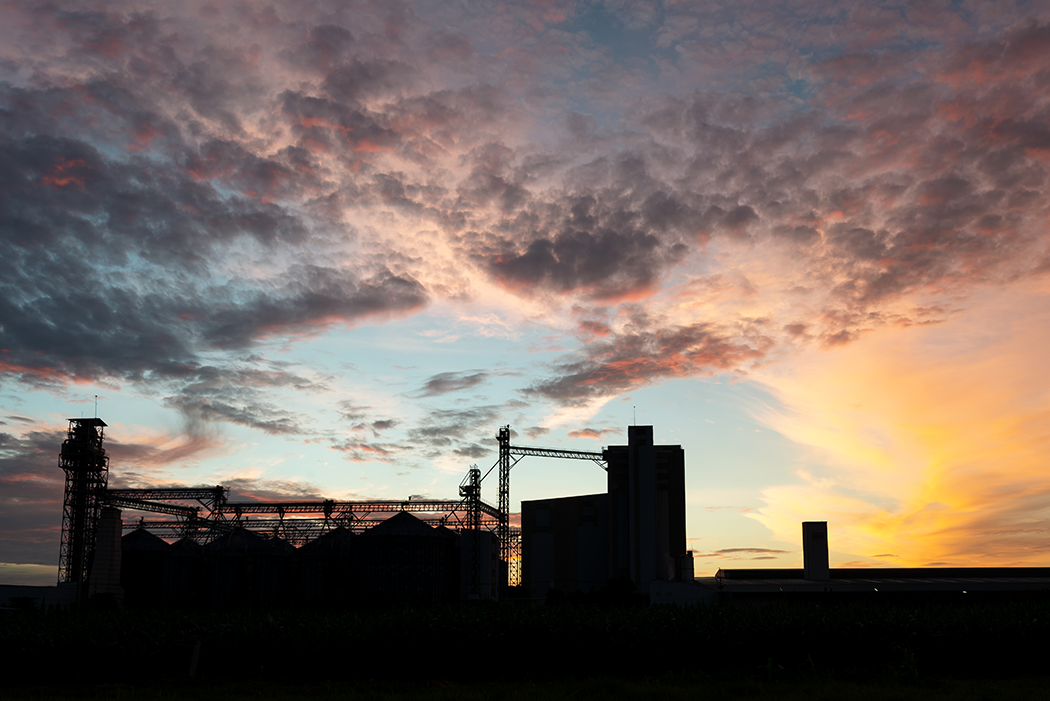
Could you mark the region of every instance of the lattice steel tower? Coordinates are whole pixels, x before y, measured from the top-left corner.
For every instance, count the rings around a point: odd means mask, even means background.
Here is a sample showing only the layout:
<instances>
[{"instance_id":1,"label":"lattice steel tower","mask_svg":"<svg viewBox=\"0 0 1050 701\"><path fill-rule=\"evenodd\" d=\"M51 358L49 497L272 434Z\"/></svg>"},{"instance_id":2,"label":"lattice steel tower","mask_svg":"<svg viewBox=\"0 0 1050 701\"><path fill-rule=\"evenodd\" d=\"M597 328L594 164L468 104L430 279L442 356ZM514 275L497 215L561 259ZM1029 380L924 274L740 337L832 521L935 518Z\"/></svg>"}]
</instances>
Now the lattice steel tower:
<instances>
[{"instance_id":1,"label":"lattice steel tower","mask_svg":"<svg viewBox=\"0 0 1050 701\"><path fill-rule=\"evenodd\" d=\"M509 518L510 500L509 492L510 472L514 464L511 459L510 425L500 427L497 436L499 451L498 461L499 469L499 481L498 502L499 521L497 525L497 536L499 540L500 558L503 567L507 568L507 572L502 573L503 586L507 584L510 567L511 551Z\"/></svg>"},{"instance_id":2,"label":"lattice steel tower","mask_svg":"<svg viewBox=\"0 0 1050 701\"><path fill-rule=\"evenodd\" d=\"M87 595L86 585L92 564L99 516L107 485L109 460L103 447L103 429L108 425L99 418L70 418L68 436L61 446L60 466L65 472L65 491L60 558L59 583L76 583L78 587L78 601Z\"/></svg>"}]
</instances>

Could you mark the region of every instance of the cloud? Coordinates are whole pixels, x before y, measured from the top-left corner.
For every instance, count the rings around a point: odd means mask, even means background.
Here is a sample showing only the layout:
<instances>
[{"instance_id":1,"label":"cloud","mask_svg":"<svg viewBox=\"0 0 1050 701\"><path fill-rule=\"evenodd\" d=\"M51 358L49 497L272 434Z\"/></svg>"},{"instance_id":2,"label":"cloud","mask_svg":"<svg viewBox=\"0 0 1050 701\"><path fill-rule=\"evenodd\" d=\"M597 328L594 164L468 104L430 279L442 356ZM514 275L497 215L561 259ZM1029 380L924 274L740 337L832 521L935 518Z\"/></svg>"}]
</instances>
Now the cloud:
<instances>
[{"instance_id":1,"label":"cloud","mask_svg":"<svg viewBox=\"0 0 1050 701\"><path fill-rule=\"evenodd\" d=\"M1019 77L1023 79L1039 78L1045 74L1046 60L1050 55L1046 40L1050 37L1050 24L1040 24L1035 18L1029 18L995 37L982 41L968 42L951 55L940 74L941 78L959 88L969 87L990 88L992 84L1003 81L1014 83Z\"/></svg>"},{"instance_id":2,"label":"cloud","mask_svg":"<svg viewBox=\"0 0 1050 701\"><path fill-rule=\"evenodd\" d=\"M457 410L439 409L431 411L406 431L407 442L422 451L421 456L433 460L451 453L471 459L479 459L492 452L492 448L486 449L482 445L492 443L493 427L506 418L507 407L499 405L481 405Z\"/></svg>"},{"instance_id":3,"label":"cloud","mask_svg":"<svg viewBox=\"0 0 1050 701\"><path fill-rule=\"evenodd\" d=\"M352 400L340 400L337 405L341 419L358 422L364 419L368 414L371 407L359 405Z\"/></svg>"},{"instance_id":4,"label":"cloud","mask_svg":"<svg viewBox=\"0 0 1050 701\"><path fill-rule=\"evenodd\" d=\"M791 554L791 551L787 551L767 548L728 548L704 553L699 553L694 551L693 558L718 558L734 560L765 560L774 559L780 555Z\"/></svg>"},{"instance_id":5,"label":"cloud","mask_svg":"<svg viewBox=\"0 0 1050 701\"><path fill-rule=\"evenodd\" d=\"M533 440L535 440L550 433L551 429L546 427L535 426L525 429L523 432L526 436Z\"/></svg>"},{"instance_id":6,"label":"cloud","mask_svg":"<svg viewBox=\"0 0 1050 701\"><path fill-rule=\"evenodd\" d=\"M528 298L552 295L610 304L653 299L687 260L720 240L745 242L797 283L825 279L813 298L778 319L781 327L809 330L791 343L841 344L903 316L892 306L929 293L964 293L973 285L1022 273L1040 198L1015 203L1020 182L1038 183L1045 107L1034 99L1044 25L1034 20L934 57L874 50L856 34L850 51L812 67L813 110L778 114L779 96L700 90L684 96L658 92L631 109L628 131L602 130L599 139L521 146L499 130L518 108L508 92L485 82L432 89L419 73L440 75L433 53L465 61L478 49L468 34L453 30L425 33L424 46L393 46L366 22L349 27L305 9L297 24L279 16L269 25L246 8L222 10L278 40L261 52L238 36L219 38L204 26L164 59L156 50L175 18L88 14L56 23L59 39L91 58L81 75L46 56L40 66L66 78L65 88L3 83L4 100L19 107L2 115L7 202L9 285L0 319L12 342L0 361L6 370L36 383L182 373L206 349L238 349L275 336L305 338L338 324L419 312L430 300L434 268L405 246L383 244L375 260L401 261L398 266L340 265L310 252L318 242L330 247L352 208L369 224L371 208L393 208L400 216L431 221L450 245L510 294ZM288 263L259 275L214 263L249 241ZM75 353L61 353L46 331L73 327ZM922 42L955 26L949 13L908 40ZM990 82L959 79L968 72L1012 80L989 101ZM741 321L733 316L676 325L717 329ZM584 340L607 337L601 321L581 324ZM541 397L572 396L571 390L539 384ZM115 283L107 271L135 271L130 282ZM422 162L441 171L440 182L418 171ZM63 295L74 275L85 295ZM182 285L171 266L181 266L194 283ZM171 118L180 108L195 116L189 124ZM139 73L116 70L134 56ZM133 143L116 143L113 134L135 134ZM680 376L654 368L639 376ZM949 144L971 143L966 156ZM999 113L1008 92L1011 113ZM386 15L368 7L360 17ZM409 11L406 27L421 22ZM154 266L139 272L134 259ZM613 380L610 392L630 385Z\"/></svg>"},{"instance_id":7,"label":"cloud","mask_svg":"<svg viewBox=\"0 0 1050 701\"><path fill-rule=\"evenodd\" d=\"M131 202L123 191L119 199L102 190L110 185L90 186L81 206L65 197L60 206L39 192L51 189L7 190L6 207L14 236L4 238L1 269L5 271L0 316L6 339L0 362L7 371L39 383L112 377L135 380L146 375L181 376L198 363L199 354L209 348L242 348L266 337L310 335L337 323L352 324L367 318L418 311L427 301L426 291L412 278L380 269L364 277L322 266L299 264L284 271L282 284L209 284L208 274L192 285L182 284L173 269L133 270L122 276L111 272L126 265L129 256L198 268L201 255L218 252L215 237L199 243L185 232L206 231L221 238L224 226L186 220L185 206L175 207L166 193L145 194ZM256 235L295 244L300 235L297 228L290 236L280 225L280 211L240 212L235 200L230 215ZM137 234L143 230L160 235L157 246ZM94 162L99 157L86 151L71 162ZM157 226L136 219L144 214L149 201L150 218L158 218ZM97 219L122 222L100 229ZM166 202L171 204L172 218L162 216ZM71 216L71 207L91 216ZM178 232L165 236L168 226Z\"/></svg>"},{"instance_id":8,"label":"cloud","mask_svg":"<svg viewBox=\"0 0 1050 701\"><path fill-rule=\"evenodd\" d=\"M359 282L349 279L332 269L306 267L289 271L294 281L284 295L257 293L244 303L204 317L203 337L209 344L222 348L247 346L254 339L271 335L294 335L315 333L333 323L351 323L367 316L415 311L425 304L426 296L421 285L414 280L383 271Z\"/></svg>"},{"instance_id":9,"label":"cloud","mask_svg":"<svg viewBox=\"0 0 1050 701\"><path fill-rule=\"evenodd\" d=\"M62 442L66 437L64 430L31 430L20 436L0 432L0 535L0 548L5 554L4 559L9 562L53 565L57 563L61 532L61 515L64 491L64 474L57 464Z\"/></svg>"},{"instance_id":10,"label":"cloud","mask_svg":"<svg viewBox=\"0 0 1050 701\"><path fill-rule=\"evenodd\" d=\"M569 404L580 404L596 398L614 396L633 388L668 378L700 375L739 368L748 361L762 356L761 347L733 340L706 324L694 324L684 327L651 328L646 319L624 325L622 330L603 340L590 343L576 356L569 356L555 366L556 375L527 389L527 394Z\"/></svg>"},{"instance_id":11,"label":"cloud","mask_svg":"<svg viewBox=\"0 0 1050 701\"><path fill-rule=\"evenodd\" d=\"M177 393L164 397L163 402L168 407L178 410L182 416L188 434L195 436L207 435L211 424L223 422L246 426L271 435L300 435L308 432L303 418L293 411L274 404L272 394L279 389L292 389L303 392L317 392L325 388L323 384L288 371L278 363L268 363L258 359L248 358L237 364L231 363L224 367L206 366L187 371L175 386Z\"/></svg>"},{"instance_id":12,"label":"cloud","mask_svg":"<svg viewBox=\"0 0 1050 701\"><path fill-rule=\"evenodd\" d=\"M302 423L296 415L262 398L260 393L249 389L233 388L219 392L197 392L191 388L189 393L165 399L167 406L179 410L190 424L205 424L219 422L226 422L256 429L271 435L296 435L305 432Z\"/></svg>"},{"instance_id":13,"label":"cloud","mask_svg":"<svg viewBox=\"0 0 1050 701\"><path fill-rule=\"evenodd\" d=\"M567 435L572 438L586 438L600 440L607 434L612 433L618 433L619 429L608 428L598 429L586 428L569 431Z\"/></svg>"},{"instance_id":14,"label":"cloud","mask_svg":"<svg viewBox=\"0 0 1050 701\"><path fill-rule=\"evenodd\" d=\"M486 381L489 373L479 372L473 374L450 372L443 372L429 378L421 389L417 392L420 396L427 397L440 395L472 388Z\"/></svg>"},{"instance_id":15,"label":"cloud","mask_svg":"<svg viewBox=\"0 0 1050 701\"><path fill-rule=\"evenodd\" d=\"M138 468L163 467L199 458L204 453L218 446L208 435L186 433L180 436L153 436L147 435L129 436L124 432L119 432L115 438L111 430L106 442L106 450L114 464L119 464L121 476L126 478L132 469Z\"/></svg>"},{"instance_id":16,"label":"cloud","mask_svg":"<svg viewBox=\"0 0 1050 701\"><path fill-rule=\"evenodd\" d=\"M285 501L321 501L324 497L316 486L305 482L291 480L250 478L244 477L228 477L221 480L222 485L229 488L229 501L233 502L240 501L262 502Z\"/></svg>"},{"instance_id":17,"label":"cloud","mask_svg":"<svg viewBox=\"0 0 1050 701\"><path fill-rule=\"evenodd\" d=\"M360 441L350 439L338 442L332 445L333 449L344 453L344 458L352 462L379 462L392 463L398 453L404 451L407 447L395 444Z\"/></svg>"},{"instance_id":18,"label":"cloud","mask_svg":"<svg viewBox=\"0 0 1050 701\"><path fill-rule=\"evenodd\" d=\"M534 240L523 253L499 257L491 262L490 268L497 280L510 289L527 294L530 289L544 288L565 292L583 288L589 290L589 297L598 300L615 300L645 294L654 284L665 259L678 255L678 248L665 253L655 237L637 232L623 233L611 230L597 232L567 231L548 239Z\"/></svg>"},{"instance_id":19,"label":"cloud","mask_svg":"<svg viewBox=\"0 0 1050 701\"><path fill-rule=\"evenodd\" d=\"M475 443L463 447L457 448L452 452L459 456L474 459L480 459L492 455L493 451L491 447L487 448Z\"/></svg>"},{"instance_id":20,"label":"cloud","mask_svg":"<svg viewBox=\"0 0 1050 701\"><path fill-rule=\"evenodd\" d=\"M409 432L410 439L434 445L450 445L453 439L462 438L476 431L483 426L488 426L501 415L501 407L494 405L483 405L466 409L456 410L434 410Z\"/></svg>"}]
</instances>

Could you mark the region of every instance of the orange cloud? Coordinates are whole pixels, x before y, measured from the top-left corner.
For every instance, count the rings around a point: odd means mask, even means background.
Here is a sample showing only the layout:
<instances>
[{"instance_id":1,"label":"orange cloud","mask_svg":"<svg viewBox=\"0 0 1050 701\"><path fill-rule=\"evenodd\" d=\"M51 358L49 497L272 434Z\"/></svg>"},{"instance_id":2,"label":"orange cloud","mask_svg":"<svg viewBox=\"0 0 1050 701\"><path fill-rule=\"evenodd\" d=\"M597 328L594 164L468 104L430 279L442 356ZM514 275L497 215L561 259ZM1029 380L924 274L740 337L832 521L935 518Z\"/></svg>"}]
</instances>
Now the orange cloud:
<instances>
[{"instance_id":1,"label":"orange cloud","mask_svg":"<svg viewBox=\"0 0 1050 701\"><path fill-rule=\"evenodd\" d=\"M0 359L0 375L8 374L20 376L24 379L37 382L66 384L70 382L80 385L91 384L99 380L97 378L73 374L69 371L50 365L43 365L35 367L16 362L8 362Z\"/></svg>"},{"instance_id":2,"label":"orange cloud","mask_svg":"<svg viewBox=\"0 0 1050 701\"><path fill-rule=\"evenodd\" d=\"M599 430L588 427L582 429L569 431L567 435L572 438L588 438L597 440L601 440L607 433L616 433L618 429L604 428Z\"/></svg>"},{"instance_id":3,"label":"orange cloud","mask_svg":"<svg viewBox=\"0 0 1050 701\"><path fill-rule=\"evenodd\" d=\"M107 449L115 463L120 463L122 471L131 468L163 468L193 460L197 460L220 447L220 443L213 436L182 433L172 433L121 424L116 424L109 434Z\"/></svg>"},{"instance_id":4,"label":"orange cloud","mask_svg":"<svg viewBox=\"0 0 1050 701\"><path fill-rule=\"evenodd\" d=\"M81 159L70 160L60 157L53 167L52 172L41 177L41 181L52 188L57 189L65 187L69 185L73 185L79 188L84 188L85 182L83 175L71 171L74 169L80 169L87 168L86 162Z\"/></svg>"}]
</instances>

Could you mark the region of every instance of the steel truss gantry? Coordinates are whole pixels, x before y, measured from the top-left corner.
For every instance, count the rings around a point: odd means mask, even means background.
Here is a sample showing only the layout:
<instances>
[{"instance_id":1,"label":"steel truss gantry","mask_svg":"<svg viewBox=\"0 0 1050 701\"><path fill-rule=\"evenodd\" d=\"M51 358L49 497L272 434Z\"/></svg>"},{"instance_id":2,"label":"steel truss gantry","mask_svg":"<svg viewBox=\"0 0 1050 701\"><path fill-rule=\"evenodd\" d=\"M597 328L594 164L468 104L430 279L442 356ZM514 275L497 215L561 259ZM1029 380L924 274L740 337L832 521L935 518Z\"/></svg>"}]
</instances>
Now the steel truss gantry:
<instances>
[{"instance_id":1,"label":"steel truss gantry","mask_svg":"<svg viewBox=\"0 0 1050 701\"><path fill-rule=\"evenodd\" d=\"M518 584L520 561L520 530L510 526L510 470L526 456L589 460L607 470L605 455L600 452L582 451L511 445L511 431L509 425L500 427L497 436L499 450L497 462L482 477L477 467L472 466L460 487L460 500L341 501L229 502L227 487L104 490L102 501L115 507L175 516L175 520L131 522L125 525L126 531L140 527L206 543L235 526L278 536L298 545L338 527L361 532L385 520L372 515L404 511L438 516L422 520L461 532L485 530L494 532L499 542L499 556L507 569L506 580L508 584ZM481 501L481 481L498 467L498 507ZM473 551L479 546L476 536L471 545L471 593L476 593L480 554ZM193 505L171 502L198 502Z\"/></svg>"},{"instance_id":2,"label":"steel truss gantry","mask_svg":"<svg viewBox=\"0 0 1050 701\"><path fill-rule=\"evenodd\" d=\"M171 515L176 520L130 522L124 525L126 530L141 528L163 532L174 537L188 537L198 542L207 542L234 528L240 527L281 537L299 545L335 528L342 527L352 531L364 531L386 519L372 517L376 514L389 514L401 511L434 515L423 520L431 524L461 531L472 528L495 530L499 519L497 509L479 499L461 500L340 501L334 500L272 502L230 502L225 499L229 491L222 487L204 489L180 488L173 489L108 490L103 501L118 508ZM199 507L171 502L198 501Z\"/></svg>"},{"instance_id":3,"label":"steel truss gantry","mask_svg":"<svg viewBox=\"0 0 1050 701\"><path fill-rule=\"evenodd\" d=\"M239 522L228 521L222 522L198 523L197 528L187 533L185 520L145 520L125 524L125 530L143 529L156 532L168 537L187 537L199 543L207 543L233 528L238 527L271 537L278 537L298 547L307 543L339 527L330 519L308 518L252 518ZM361 519L343 527L355 533L361 533L383 522L385 519ZM495 531L497 521L492 518L481 521L480 526L482 530ZM421 519L433 526L444 525L440 519Z\"/></svg>"},{"instance_id":4,"label":"steel truss gantry","mask_svg":"<svg viewBox=\"0 0 1050 701\"><path fill-rule=\"evenodd\" d=\"M509 521L510 511L510 471L523 458L527 456L547 457L590 460L599 465L603 470L607 470L607 464L603 453L522 446L514 446L510 444L511 433L509 425L500 427L496 437L499 445L498 461L490 470L499 467L499 522L497 531L500 547L500 560L507 564L507 584L514 585L520 582L520 538L512 542L512 535Z\"/></svg>"}]
</instances>

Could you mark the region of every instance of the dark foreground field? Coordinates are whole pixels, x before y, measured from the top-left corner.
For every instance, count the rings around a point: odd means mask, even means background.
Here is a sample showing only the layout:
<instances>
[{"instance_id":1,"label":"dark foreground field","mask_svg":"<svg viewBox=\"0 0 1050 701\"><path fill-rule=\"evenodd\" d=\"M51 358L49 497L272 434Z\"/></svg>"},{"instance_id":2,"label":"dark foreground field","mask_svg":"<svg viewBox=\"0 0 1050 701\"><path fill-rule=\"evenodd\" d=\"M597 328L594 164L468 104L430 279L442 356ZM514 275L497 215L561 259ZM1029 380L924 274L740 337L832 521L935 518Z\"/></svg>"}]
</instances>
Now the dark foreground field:
<instances>
[{"instance_id":1,"label":"dark foreground field","mask_svg":"<svg viewBox=\"0 0 1050 701\"><path fill-rule=\"evenodd\" d=\"M973 600L969 604L855 605L798 604L680 608L610 608L511 604L453 608L331 612L297 611L19 613L0 616L0 653L4 668L0 698L238 699L243 698L535 699L554 698L694 698L699 693L761 699L766 698L1034 698L1047 696L1050 597L1040 596L1019 600Z\"/></svg>"},{"instance_id":2,"label":"dark foreground field","mask_svg":"<svg viewBox=\"0 0 1050 701\"><path fill-rule=\"evenodd\" d=\"M451 683L440 681L350 683L346 682L265 684L256 682L215 684L85 685L76 687L49 685L24 686L0 691L0 698L16 701L62 701L69 698L90 701L295 701L344 701L350 699L385 701L586 701L610 701L614 699L651 699L655 701L697 701L698 697L732 701L743 699L761 701L986 701L990 699L1006 701L1027 701L1046 698L1050 677L1001 680L892 680L850 681L824 679L766 681L754 679L730 681L699 677L676 676L644 679L590 678L525 682Z\"/></svg>"}]
</instances>

